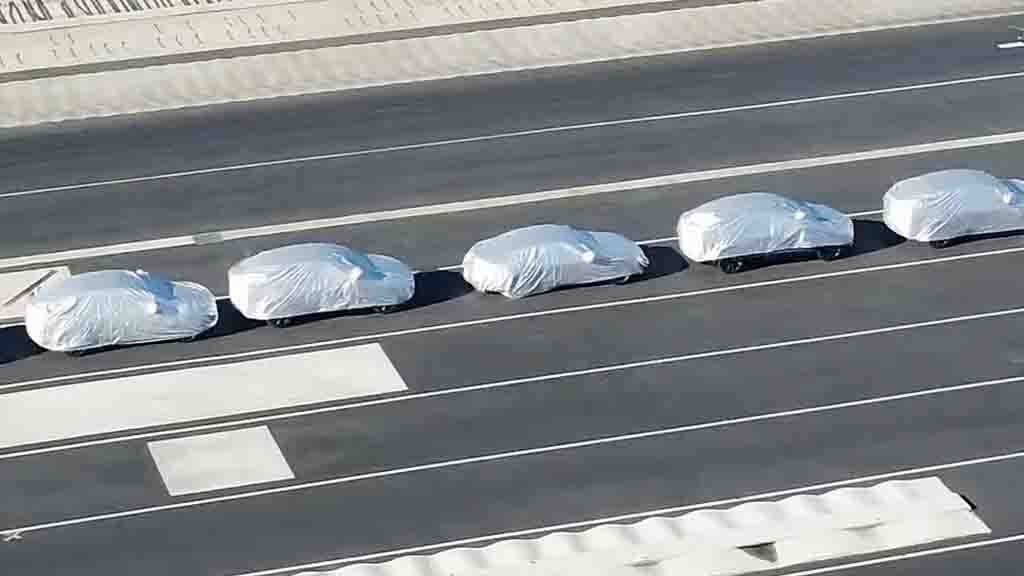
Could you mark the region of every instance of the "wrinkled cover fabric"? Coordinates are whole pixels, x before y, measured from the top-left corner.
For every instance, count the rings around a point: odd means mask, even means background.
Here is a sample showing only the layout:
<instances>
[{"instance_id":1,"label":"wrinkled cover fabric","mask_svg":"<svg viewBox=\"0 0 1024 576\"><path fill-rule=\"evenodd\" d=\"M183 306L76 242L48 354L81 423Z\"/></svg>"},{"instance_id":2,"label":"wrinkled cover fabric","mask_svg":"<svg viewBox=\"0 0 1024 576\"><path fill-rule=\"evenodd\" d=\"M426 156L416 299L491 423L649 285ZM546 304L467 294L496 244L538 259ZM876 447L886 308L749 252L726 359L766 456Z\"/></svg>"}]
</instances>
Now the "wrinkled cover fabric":
<instances>
[{"instance_id":1,"label":"wrinkled cover fabric","mask_svg":"<svg viewBox=\"0 0 1024 576\"><path fill-rule=\"evenodd\" d=\"M109 270L80 274L46 287L30 297L25 311L25 325L30 338L43 348L59 351L77 351L100 347L182 339L199 335L214 326L219 319L215 296L206 288L196 283L171 281L144 271Z\"/></svg>"},{"instance_id":2,"label":"wrinkled cover fabric","mask_svg":"<svg viewBox=\"0 0 1024 576\"><path fill-rule=\"evenodd\" d=\"M929 173L897 182L885 194L883 200L883 218L886 225L897 234L909 239L923 242L948 240L967 235L995 233L1016 230L1024 228L1024 181L998 178L982 171L957 169Z\"/></svg>"},{"instance_id":3,"label":"wrinkled cover fabric","mask_svg":"<svg viewBox=\"0 0 1024 576\"><path fill-rule=\"evenodd\" d=\"M726 258L755 255L830 246L852 245L854 240L854 227L851 219L844 214L824 205L796 200L772 193L748 193L724 197L708 202L682 214L677 223L678 242L681 250L689 259L699 262L711 262Z\"/></svg>"},{"instance_id":4,"label":"wrinkled cover fabric","mask_svg":"<svg viewBox=\"0 0 1024 576\"><path fill-rule=\"evenodd\" d=\"M237 263L229 269L229 296L234 306L247 318L259 320L278 319L325 312L401 304L411 299L415 289L414 273L403 263L388 256L364 254L348 247L323 242L288 246L262 252Z\"/></svg>"},{"instance_id":5,"label":"wrinkled cover fabric","mask_svg":"<svg viewBox=\"0 0 1024 576\"><path fill-rule=\"evenodd\" d=\"M464 255L462 272L465 280L478 291L499 293L514 299L548 291L561 286L595 283L640 274L650 263L639 245L616 233L577 230L569 226L546 224L516 229L478 242Z\"/></svg>"}]
</instances>

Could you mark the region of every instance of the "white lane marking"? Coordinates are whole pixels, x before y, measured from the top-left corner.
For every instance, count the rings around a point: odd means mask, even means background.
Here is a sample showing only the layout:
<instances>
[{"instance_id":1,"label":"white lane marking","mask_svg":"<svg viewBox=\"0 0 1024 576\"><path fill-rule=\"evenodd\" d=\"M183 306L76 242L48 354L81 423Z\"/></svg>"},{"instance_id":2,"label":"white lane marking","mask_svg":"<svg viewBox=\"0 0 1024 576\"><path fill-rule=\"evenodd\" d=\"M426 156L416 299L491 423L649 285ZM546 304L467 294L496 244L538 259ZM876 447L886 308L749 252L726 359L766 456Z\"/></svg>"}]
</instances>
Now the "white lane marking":
<instances>
[{"instance_id":1,"label":"white lane marking","mask_svg":"<svg viewBox=\"0 0 1024 576\"><path fill-rule=\"evenodd\" d=\"M233 576L267 576L384 559L510 539L563 531L573 531L598 525L637 520L657 516L677 514L694 510L732 506L753 501L778 498L923 474L928 474L979 465L1014 460L1024 457L1024 451L1019 451L928 466L895 470L889 472L736 497L620 515L499 533L347 557L238 574Z\"/></svg>"},{"instance_id":2,"label":"white lane marking","mask_svg":"<svg viewBox=\"0 0 1024 576\"><path fill-rule=\"evenodd\" d=\"M786 573L779 576L811 576L891 563L906 560L943 554L960 551L984 548L1004 544L1024 541L1024 533L1016 535L989 539L973 542L924 550L843 564L818 568Z\"/></svg>"},{"instance_id":3,"label":"white lane marking","mask_svg":"<svg viewBox=\"0 0 1024 576\"><path fill-rule=\"evenodd\" d=\"M92 188L247 170L262 168L432 148L549 134L707 116L777 108L798 105L923 90L953 86L1013 79L1024 77L1024 72L1011 72L933 82L848 92L710 109L644 116L497 133L400 145L230 165L157 174L55 186L0 193L0 199Z\"/></svg>"},{"instance_id":4,"label":"white lane marking","mask_svg":"<svg viewBox=\"0 0 1024 576\"><path fill-rule=\"evenodd\" d=\"M1024 312L1024 308L1012 310L893 326L876 329L742 347L717 350L644 360L565 372L551 373L492 382L402 395L255 417L239 420L198 425L182 428L155 431L77 442L0 454L0 460L7 460L21 457L164 436L199 432L275 421L375 406L441 397L472 392L614 372L719 357L867 336L897 332L987 318L994 318ZM1008 378L967 385L967 387L981 387L1016 382L1017 378Z\"/></svg>"},{"instance_id":5,"label":"white lane marking","mask_svg":"<svg viewBox=\"0 0 1024 576\"><path fill-rule=\"evenodd\" d=\"M1009 42L997 44L997 48L1002 49L1007 49L1024 47L1024 42L1020 41L1012 41L1014 42Z\"/></svg>"},{"instance_id":6,"label":"white lane marking","mask_svg":"<svg viewBox=\"0 0 1024 576\"><path fill-rule=\"evenodd\" d=\"M147 448L170 495L176 496L278 481L293 480L295 476L268 427L260 427L231 430L196 436L177 438L148 443Z\"/></svg>"},{"instance_id":7,"label":"white lane marking","mask_svg":"<svg viewBox=\"0 0 1024 576\"><path fill-rule=\"evenodd\" d=\"M166 511L204 506L218 503L307 490L471 465L606 445L622 443L698 431L848 409L1009 384L1014 384L1024 381L1024 376L963 384L870 398L698 423L634 433L600 437L591 439L481 455L363 473L234 494L179 502L170 504L138 508L14 528L4 531L20 533L146 515Z\"/></svg>"},{"instance_id":8,"label":"white lane marking","mask_svg":"<svg viewBox=\"0 0 1024 576\"><path fill-rule=\"evenodd\" d=\"M239 416L258 412L287 409L372 395L407 391L407 386L379 344L375 343L351 347L197 367L179 371L157 372L0 394L0 449L159 426L178 425L192 421Z\"/></svg>"},{"instance_id":9,"label":"white lane marking","mask_svg":"<svg viewBox=\"0 0 1024 576\"><path fill-rule=\"evenodd\" d=\"M339 346L351 343L444 331L454 329L572 313L615 308L709 295L735 292L752 289L834 278L975 259L993 256L1010 255L1024 252L1024 246L910 261L798 276L741 284L735 284L711 288L558 308L431 325L272 348L193 358L34 379L0 385L0 393L12 389L144 371L177 368L185 366L254 357L291 353L318 348Z\"/></svg>"},{"instance_id":10,"label":"white lane marking","mask_svg":"<svg viewBox=\"0 0 1024 576\"><path fill-rule=\"evenodd\" d=\"M850 163L1012 143L1024 141L1024 131L963 138L919 144L781 161L776 161L673 174L614 182L427 205L276 224L226 230L202 234L226 241L428 216L434 216L575 198L699 182L798 170ZM194 236L178 236L172 238L123 243L0 259L0 270L17 267L33 266L168 247L200 244Z\"/></svg>"}]
</instances>

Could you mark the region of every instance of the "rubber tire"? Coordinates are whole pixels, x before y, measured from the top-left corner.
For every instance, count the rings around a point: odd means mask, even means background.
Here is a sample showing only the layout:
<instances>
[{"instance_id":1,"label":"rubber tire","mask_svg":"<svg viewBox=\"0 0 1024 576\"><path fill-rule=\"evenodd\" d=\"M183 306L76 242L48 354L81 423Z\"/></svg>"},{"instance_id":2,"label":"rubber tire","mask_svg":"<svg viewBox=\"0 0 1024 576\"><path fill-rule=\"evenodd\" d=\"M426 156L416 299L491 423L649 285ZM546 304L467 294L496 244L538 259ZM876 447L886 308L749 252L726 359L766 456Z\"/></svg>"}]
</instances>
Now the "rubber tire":
<instances>
[{"instance_id":1,"label":"rubber tire","mask_svg":"<svg viewBox=\"0 0 1024 576\"><path fill-rule=\"evenodd\" d=\"M276 328L285 328L291 325L293 321L292 318L278 318L276 319L271 319L267 321L268 324Z\"/></svg>"},{"instance_id":2,"label":"rubber tire","mask_svg":"<svg viewBox=\"0 0 1024 576\"><path fill-rule=\"evenodd\" d=\"M840 259L846 256L848 252L848 246L829 246L818 248L816 251L818 258L824 261L832 261Z\"/></svg>"},{"instance_id":3,"label":"rubber tire","mask_svg":"<svg viewBox=\"0 0 1024 576\"><path fill-rule=\"evenodd\" d=\"M953 239L946 239L944 240L940 240L930 241L929 244L933 249L943 249L948 247L953 244Z\"/></svg>"},{"instance_id":4,"label":"rubber tire","mask_svg":"<svg viewBox=\"0 0 1024 576\"><path fill-rule=\"evenodd\" d=\"M733 258L729 258L723 259L718 262L718 265L722 272L729 274L733 274L738 273L745 269L745 265L746 263L744 259L740 257Z\"/></svg>"}]
</instances>

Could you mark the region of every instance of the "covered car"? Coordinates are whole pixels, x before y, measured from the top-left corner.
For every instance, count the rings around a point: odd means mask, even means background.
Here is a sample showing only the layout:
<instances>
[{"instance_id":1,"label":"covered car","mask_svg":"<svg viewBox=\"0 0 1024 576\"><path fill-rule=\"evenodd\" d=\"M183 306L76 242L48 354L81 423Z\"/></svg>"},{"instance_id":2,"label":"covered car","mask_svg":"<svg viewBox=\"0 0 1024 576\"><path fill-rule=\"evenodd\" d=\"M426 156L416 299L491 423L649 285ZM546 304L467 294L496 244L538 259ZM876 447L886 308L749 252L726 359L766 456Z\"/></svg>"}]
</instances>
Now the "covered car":
<instances>
[{"instance_id":1,"label":"covered car","mask_svg":"<svg viewBox=\"0 0 1024 576\"><path fill-rule=\"evenodd\" d=\"M706 203L683 213L678 219L677 228L678 240L681 251L692 261L717 264L727 273L737 272L745 268L750 258L772 254L812 251L823 259L829 260L841 257L848 253L854 241L854 228L852 220L846 215L828 206L789 198L778 194L755 192L727 196Z\"/></svg>"},{"instance_id":2,"label":"covered car","mask_svg":"<svg viewBox=\"0 0 1024 576\"><path fill-rule=\"evenodd\" d=\"M90 349L113 346L195 338L215 325L219 319L216 298L206 287L195 283L174 281L143 271L107 270L79 274L45 287L30 296L25 310L25 327L30 338L43 348L75 354Z\"/></svg>"},{"instance_id":3,"label":"covered car","mask_svg":"<svg viewBox=\"0 0 1024 576\"><path fill-rule=\"evenodd\" d=\"M262 252L238 262L229 269L229 296L234 306L247 318L267 321L276 326L286 326L294 317L318 313L367 308L375 308L384 313L413 298L415 282L413 271L397 259L385 255L366 254L351 248L331 243L307 243L287 246Z\"/></svg>"},{"instance_id":4,"label":"covered car","mask_svg":"<svg viewBox=\"0 0 1024 576\"><path fill-rule=\"evenodd\" d=\"M999 178L985 172L976 170L956 169L928 173L897 182L883 196L883 218L886 225L899 235L912 240L931 243L934 247L942 247L959 237L1003 232L1024 229L1024 181Z\"/></svg>"},{"instance_id":5,"label":"covered car","mask_svg":"<svg viewBox=\"0 0 1024 576\"><path fill-rule=\"evenodd\" d=\"M563 286L595 283L617 279L625 281L632 276L641 274L649 264L648 258L637 244L622 235L609 232L579 230L565 225L543 224L516 229L476 243L464 256L462 272L464 279L478 291L498 293L514 299L544 292Z\"/></svg>"}]
</instances>

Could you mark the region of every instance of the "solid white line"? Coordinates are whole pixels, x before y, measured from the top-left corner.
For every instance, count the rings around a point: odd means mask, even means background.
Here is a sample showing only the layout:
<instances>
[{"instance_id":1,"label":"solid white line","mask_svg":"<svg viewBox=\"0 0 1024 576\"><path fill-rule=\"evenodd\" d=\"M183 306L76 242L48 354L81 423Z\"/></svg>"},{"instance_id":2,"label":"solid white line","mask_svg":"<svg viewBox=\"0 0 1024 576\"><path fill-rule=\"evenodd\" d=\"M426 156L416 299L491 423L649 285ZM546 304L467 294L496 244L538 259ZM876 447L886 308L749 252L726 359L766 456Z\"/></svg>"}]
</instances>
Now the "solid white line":
<instances>
[{"instance_id":1,"label":"solid white line","mask_svg":"<svg viewBox=\"0 0 1024 576\"><path fill-rule=\"evenodd\" d=\"M997 145L1024 141L1024 131L947 140L927 143L807 158L752 164L605 183L420 206L285 223L226 230L209 234L225 241L363 224L498 208L699 182L773 173L954 150ZM145 244L154 243L160 249L165 242L175 246L198 244L194 236L178 236L171 238L133 242L0 259L0 269L41 265L93 257L154 249Z\"/></svg>"},{"instance_id":2,"label":"solid white line","mask_svg":"<svg viewBox=\"0 0 1024 576\"><path fill-rule=\"evenodd\" d=\"M400 403L535 383L624 371L641 368L750 353L853 338L898 332L983 319L995 318L1024 313L1024 308L1007 310L927 321L852 332L686 354L563 372L551 373L492 382L368 400L317 408L306 409L222 422L123 435L10 452L0 454L0 461L22 457L180 434L190 434L239 426L256 424L380 405ZM958 386L949 389L967 389L1016 382L1018 378L1008 378ZM891 397L899 399L906 395L898 395Z\"/></svg>"},{"instance_id":3,"label":"solid white line","mask_svg":"<svg viewBox=\"0 0 1024 576\"><path fill-rule=\"evenodd\" d=\"M598 184L445 203L288 223L219 231L219 236L225 241L344 226L497 208L682 184L755 175L935 152L987 146L1024 141L1024 131L956 139L913 145L791 160L769 162L715 169L687 172Z\"/></svg>"},{"instance_id":4,"label":"solid white line","mask_svg":"<svg viewBox=\"0 0 1024 576\"><path fill-rule=\"evenodd\" d=\"M0 193L0 199L109 186L256 169L262 168L432 148L583 130L725 114L866 97L1012 79L1024 77L1024 72L1005 73L917 84L839 93L817 96L701 110L635 117L524 130L391 146L230 165L133 177L79 183Z\"/></svg>"},{"instance_id":5,"label":"solid white line","mask_svg":"<svg viewBox=\"0 0 1024 576\"><path fill-rule=\"evenodd\" d=\"M54 384L74 380L96 378L149 370L176 369L184 366L295 352L324 347L332 347L351 343L444 331L454 329L564 314L622 307L716 294L729 293L751 289L842 277L996 256L1024 253L1024 246L1010 248L851 269L711 288L558 308L417 327L279 347L170 361L27 380L0 385L0 392L23 387Z\"/></svg>"},{"instance_id":6,"label":"solid white line","mask_svg":"<svg viewBox=\"0 0 1024 576\"><path fill-rule=\"evenodd\" d=\"M786 573L779 576L809 576L844 571L850 569L886 564L911 559L944 554L952 552L984 548L1009 543L1024 541L1024 533L1011 536L984 540L962 544L924 550L838 565L831 566Z\"/></svg>"},{"instance_id":7,"label":"solid white line","mask_svg":"<svg viewBox=\"0 0 1024 576\"><path fill-rule=\"evenodd\" d=\"M1024 42L1020 41L1015 41L1011 42L996 44L999 49L1004 49L1017 48L1024 47Z\"/></svg>"},{"instance_id":8,"label":"solid white line","mask_svg":"<svg viewBox=\"0 0 1024 576\"><path fill-rule=\"evenodd\" d=\"M1024 381L1024 376L957 385L864 399L719 420L640 432L475 456L338 477L222 496L182 501L171 504L145 507L8 529L4 531L21 533L145 515L166 511L198 507L223 502L240 500L285 493L289 493L370 480L511 459L654 438L702 430L706 430L860 407L1016 383Z\"/></svg>"},{"instance_id":9,"label":"solid white line","mask_svg":"<svg viewBox=\"0 0 1024 576\"><path fill-rule=\"evenodd\" d=\"M782 498L794 495L816 492L910 476L928 474L972 466L1013 460L1024 457L1024 451L1014 452L923 467L910 468L853 478L737 497L621 515L480 536L322 561L238 574L233 576L268 576L385 559L474 545L515 538L519 538L564 531L573 531L598 525L639 520L655 516L674 515L700 509L723 507L729 507L747 502Z\"/></svg>"}]
</instances>

